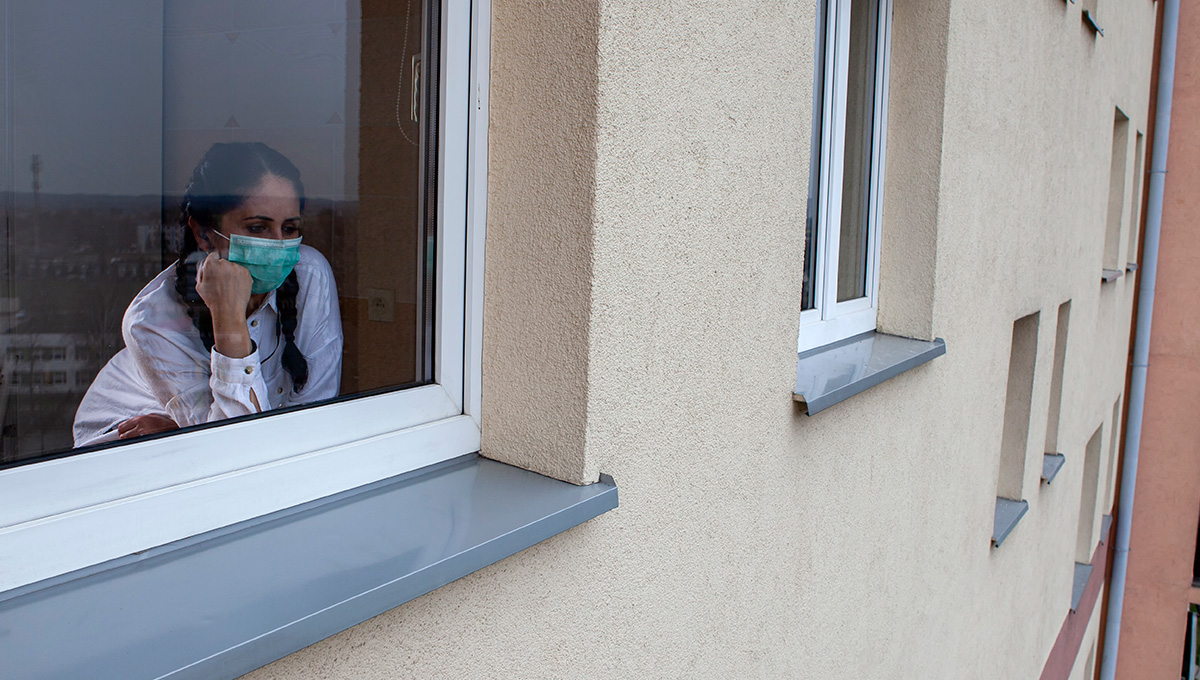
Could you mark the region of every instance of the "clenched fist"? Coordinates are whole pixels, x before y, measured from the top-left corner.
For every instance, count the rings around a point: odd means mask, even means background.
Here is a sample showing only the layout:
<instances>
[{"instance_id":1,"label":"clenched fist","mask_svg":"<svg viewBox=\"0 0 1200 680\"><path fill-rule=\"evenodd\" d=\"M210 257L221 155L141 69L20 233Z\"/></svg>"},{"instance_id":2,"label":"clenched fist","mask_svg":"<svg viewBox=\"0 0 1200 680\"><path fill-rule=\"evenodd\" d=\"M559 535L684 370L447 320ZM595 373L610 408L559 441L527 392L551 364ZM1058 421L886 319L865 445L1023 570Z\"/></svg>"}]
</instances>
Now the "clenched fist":
<instances>
[{"instance_id":1,"label":"clenched fist","mask_svg":"<svg viewBox=\"0 0 1200 680\"><path fill-rule=\"evenodd\" d=\"M208 307L213 319L214 349L221 354L231 358L244 358L252 352L252 345L247 326L247 312L251 297L252 278L248 270L240 265L223 259L218 252L211 252L198 267L196 290Z\"/></svg>"},{"instance_id":2,"label":"clenched fist","mask_svg":"<svg viewBox=\"0 0 1200 680\"><path fill-rule=\"evenodd\" d=\"M249 303L253 281L249 272L245 267L222 258L218 252L213 251L202 261L197 273L196 290L209 308L214 317L227 315L231 313L240 313L244 321L246 309Z\"/></svg>"}]
</instances>

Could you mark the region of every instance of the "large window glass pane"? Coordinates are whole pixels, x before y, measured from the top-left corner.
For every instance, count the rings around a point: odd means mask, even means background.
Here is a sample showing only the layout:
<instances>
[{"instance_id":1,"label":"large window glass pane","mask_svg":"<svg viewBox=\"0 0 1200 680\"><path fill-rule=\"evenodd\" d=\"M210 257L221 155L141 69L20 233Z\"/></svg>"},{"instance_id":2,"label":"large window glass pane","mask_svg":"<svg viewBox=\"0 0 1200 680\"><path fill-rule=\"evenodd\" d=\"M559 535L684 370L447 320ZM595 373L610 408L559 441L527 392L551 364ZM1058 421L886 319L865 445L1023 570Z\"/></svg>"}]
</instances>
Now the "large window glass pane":
<instances>
[{"instance_id":1,"label":"large window glass pane","mask_svg":"<svg viewBox=\"0 0 1200 680\"><path fill-rule=\"evenodd\" d=\"M435 8L420 0L380 3L345 0L119 0L0 0L4 135L0 136L0 183L5 221L0 264L0 466L137 436L425 383L432 378L432 264L434 255L436 102Z\"/></svg>"},{"instance_id":2,"label":"large window glass pane","mask_svg":"<svg viewBox=\"0 0 1200 680\"><path fill-rule=\"evenodd\" d=\"M870 179L872 171L872 153L874 136L878 31L878 0L854 0L851 9L846 109L844 164L836 299L840 302L866 296L867 271Z\"/></svg>"}]
</instances>

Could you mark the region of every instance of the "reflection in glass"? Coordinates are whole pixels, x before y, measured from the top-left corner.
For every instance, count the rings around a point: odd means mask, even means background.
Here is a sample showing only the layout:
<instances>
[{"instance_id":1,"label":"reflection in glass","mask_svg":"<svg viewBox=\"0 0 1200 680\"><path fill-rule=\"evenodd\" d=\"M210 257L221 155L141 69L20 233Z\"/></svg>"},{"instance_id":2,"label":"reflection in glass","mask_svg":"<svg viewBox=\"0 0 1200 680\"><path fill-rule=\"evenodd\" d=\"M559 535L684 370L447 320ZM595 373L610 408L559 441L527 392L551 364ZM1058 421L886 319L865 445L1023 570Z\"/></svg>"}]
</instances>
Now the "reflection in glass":
<instances>
[{"instance_id":1,"label":"reflection in glass","mask_svg":"<svg viewBox=\"0 0 1200 680\"><path fill-rule=\"evenodd\" d=\"M823 147L822 142L824 114L824 98L826 60L825 27L828 0L822 0L817 6L813 104L812 109L812 128L810 146L810 167L805 230L804 263L801 310L815 309L817 259L817 231L820 195L821 163Z\"/></svg>"},{"instance_id":2,"label":"reflection in glass","mask_svg":"<svg viewBox=\"0 0 1200 680\"><path fill-rule=\"evenodd\" d=\"M344 336L341 376L334 393L341 396L426 382L430 378L429 285L434 215L425 212L436 155L429 144L437 78L427 78L433 21L423 0L389 3L317 0L267 0L251 3L156 0L104 3L75 0L0 1L0 50L6 55L2 97L7 130L0 137L0 179L6 216L0 270L0 465L72 448L72 421L82 397L123 345L122 317L140 290L173 268L188 233L179 226L181 198L197 162L214 143L263 142L296 164L304 185L303 243L330 264ZM278 335L271 333L256 348L267 354ZM298 346L306 358L321 348Z\"/></svg>"},{"instance_id":3,"label":"reflection in glass","mask_svg":"<svg viewBox=\"0 0 1200 680\"><path fill-rule=\"evenodd\" d=\"M856 0L851 7L843 179L837 291L837 300L841 302L866 296L870 183L876 90L876 53L878 41L878 0Z\"/></svg>"}]
</instances>

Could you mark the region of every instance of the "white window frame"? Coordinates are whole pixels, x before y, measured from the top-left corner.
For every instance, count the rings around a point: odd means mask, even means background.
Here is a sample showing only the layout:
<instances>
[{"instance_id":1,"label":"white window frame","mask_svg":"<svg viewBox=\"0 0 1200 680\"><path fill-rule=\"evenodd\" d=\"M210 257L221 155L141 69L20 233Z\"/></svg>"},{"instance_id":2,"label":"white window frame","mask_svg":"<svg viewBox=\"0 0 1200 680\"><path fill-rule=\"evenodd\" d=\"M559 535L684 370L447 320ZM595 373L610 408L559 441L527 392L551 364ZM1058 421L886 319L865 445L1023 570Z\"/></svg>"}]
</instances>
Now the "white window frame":
<instances>
[{"instance_id":1,"label":"white window frame","mask_svg":"<svg viewBox=\"0 0 1200 680\"><path fill-rule=\"evenodd\" d=\"M867 296L843 302L837 302L837 283L844 159L846 107L851 3L857 0L829 0L825 21L825 60L821 147L817 221L814 229L816 266L813 280L814 308L801 312L797 351L802 352L829 344L876 328L879 278L879 257L885 157L892 12L892 0L879 0L880 17L877 38L876 79L871 171L869 185L866 284Z\"/></svg>"},{"instance_id":2,"label":"white window frame","mask_svg":"<svg viewBox=\"0 0 1200 680\"><path fill-rule=\"evenodd\" d=\"M438 203L434 384L178 434L0 471L0 593L284 509L479 450L483 255L486 190L490 3L486 0L442 0Z\"/></svg>"}]
</instances>

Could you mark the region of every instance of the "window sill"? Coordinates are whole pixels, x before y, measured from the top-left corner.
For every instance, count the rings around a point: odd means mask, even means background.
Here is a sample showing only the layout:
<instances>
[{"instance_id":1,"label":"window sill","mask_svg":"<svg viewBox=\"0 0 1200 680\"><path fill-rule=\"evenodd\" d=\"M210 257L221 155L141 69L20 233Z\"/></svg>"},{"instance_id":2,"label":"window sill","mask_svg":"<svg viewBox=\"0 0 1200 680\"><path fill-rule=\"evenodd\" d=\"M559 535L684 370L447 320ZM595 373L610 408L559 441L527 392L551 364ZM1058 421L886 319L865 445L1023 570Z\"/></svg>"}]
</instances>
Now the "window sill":
<instances>
[{"instance_id":1,"label":"window sill","mask_svg":"<svg viewBox=\"0 0 1200 680\"><path fill-rule=\"evenodd\" d=\"M1122 277L1124 273L1123 271L1115 269L1108 269L1102 269L1101 283L1110 283Z\"/></svg>"},{"instance_id":2,"label":"window sill","mask_svg":"<svg viewBox=\"0 0 1200 680\"><path fill-rule=\"evenodd\" d=\"M234 678L370 618L617 507L617 487L607 475L591 486L578 487L472 454L227 528L110 562L97 568L0 594L0 620L19 621L0 636L0 656L13 677L125 677Z\"/></svg>"},{"instance_id":3,"label":"window sill","mask_svg":"<svg viewBox=\"0 0 1200 680\"><path fill-rule=\"evenodd\" d=\"M835 343L803 352L798 355L797 379L793 397L796 401L804 404L810 416L834 404L841 402L872 387L946 353L945 340L922 341L870 331Z\"/></svg>"},{"instance_id":4,"label":"window sill","mask_svg":"<svg viewBox=\"0 0 1200 680\"><path fill-rule=\"evenodd\" d=\"M1041 476L1041 481L1046 484L1049 485L1059 472L1065 463L1065 455L1058 453L1044 453L1043 466Z\"/></svg>"},{"instance_id":5,"label":"window sill","mask_svg":"<svg viewBox=\"0 0 1200 680\"><path fill-rule=\"evenodd\" d=\"M1082 19L1094 33L1104 38L1104 29L1100 27L1095 18L1088 9L1084 9L1082 12Z\"/></svg>"},{"instance_id":6,"label":"window sill","mask_svg":"<svg viewBox=\"0 0 1200 680\"><path fill-rule=\"evenodd\" d=\"M1126 265L1126 272L1131 273L1136 272L1138 268L1138 264L1135 262L1128 262Z\"/></svg>"},{"instance_id":7,"label":"window sill","mask_svg":"<svg viewBox=\"0 0 1200 680\"><path fill-rule=\"evenodd\" d=\"M998 548L1014 529L1020 520L1026 513L1028 509L1028 502L1024 500L1014 500L1001 497L997 497L996 502L992 540L993 547Z\"/></svg>"}]
</instances>

